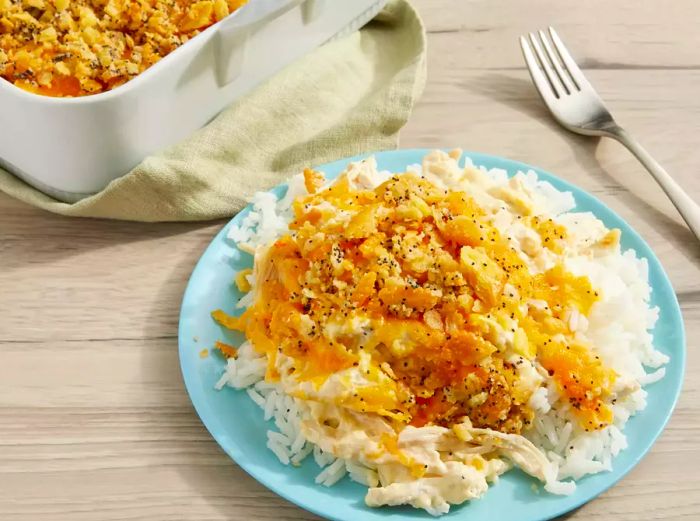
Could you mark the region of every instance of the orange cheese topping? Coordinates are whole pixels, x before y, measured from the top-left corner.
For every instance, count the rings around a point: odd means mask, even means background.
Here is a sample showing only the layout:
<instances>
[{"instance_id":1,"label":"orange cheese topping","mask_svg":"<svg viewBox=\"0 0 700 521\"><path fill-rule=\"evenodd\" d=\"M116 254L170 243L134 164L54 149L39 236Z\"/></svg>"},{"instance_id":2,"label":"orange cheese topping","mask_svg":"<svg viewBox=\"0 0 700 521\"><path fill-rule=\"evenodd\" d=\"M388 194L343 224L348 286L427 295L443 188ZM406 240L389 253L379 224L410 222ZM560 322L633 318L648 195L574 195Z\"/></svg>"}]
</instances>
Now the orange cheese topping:
<instances>
[{"instance_id":1,"label":"orange cheese topping","mask_svg":"<svg viewBox=\"0 0 700 521\"><path fill-rule=\"evenodd\" d=\"M222 355L226 358L237 358L237 350L235 347L220 341L216 341L215 344L216 349L220 351Z\"/></svg>"},{"instance_id":2,"label":"orange cheese topping","mask_svg":"<svg viewBox=\"0 0 700 521\"><path fill-rule=\"evenodd\" d=\"M243 5L245 0L0 0L0 76L28 91L47 96L70 97L94 94L112 89L130 80L211 25L221 20Z\"/></svg>"},{"instance_id":3,"label":"orange cheese topping","mask_svg":"<svg viewBox=\"0 0 700 521\"><path fill-rule=\"evenodd\" d=\"M583 427L599 429L613 420L606 402L615 376L586 346L576 342L564 319L573 309L585 315L598 297L587 278L574 276L560 264L541 274L532 274L510 242L494 227L489 216L465 192L446 192L412 173L395 176L373 190L354 189L344 174L327 190L317 191L322 182L313 170L304 174L309 195L294 201L295 216L288 233L274 242L258 267L256 302L238 319L221 315L216 319L228 327L244 331L256 350L269 356L268 378L280 377L274 370L279 352L292 359L295 378L319 385L333 375L357 369L368 383L354 386L352 395L339 398L342 405L359 411L374 412L417 426L429 424L450 425L468 415L474 425L518 434L531 422L534 412L526 405L533 390L519 382L517 363L536 358L555 380L563 396L569 400ZM552 251L562 251L566 231L558 223L524 216Z\"/></svg>"}]
</instances>

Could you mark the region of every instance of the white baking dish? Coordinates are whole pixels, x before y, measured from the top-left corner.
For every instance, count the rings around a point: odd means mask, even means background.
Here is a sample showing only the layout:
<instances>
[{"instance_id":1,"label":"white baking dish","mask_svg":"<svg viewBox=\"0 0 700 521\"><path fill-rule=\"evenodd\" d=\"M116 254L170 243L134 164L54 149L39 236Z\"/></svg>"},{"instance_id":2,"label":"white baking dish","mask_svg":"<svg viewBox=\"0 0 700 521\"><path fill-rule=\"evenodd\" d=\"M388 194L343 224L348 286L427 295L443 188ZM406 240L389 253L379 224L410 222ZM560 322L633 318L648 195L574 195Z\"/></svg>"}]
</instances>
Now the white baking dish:
<instances>
[{"instance_id":1,"label":"white baking dish","mask_svg":"<svg viewBox=\"0 0 700 521\"><path fill-rule=\"evenodd\" d=\"M0 166L51 196L72 203L101 190L112 180L125 174L147 156L184 138L209 121L227 105L294 60L334 37L358 29L379 12L387 0L251 0L248 4L194 38L130 81L112 91L78 98L52 98L26 92L6 81L0 80Z\"/></svg>"}]
</instances>

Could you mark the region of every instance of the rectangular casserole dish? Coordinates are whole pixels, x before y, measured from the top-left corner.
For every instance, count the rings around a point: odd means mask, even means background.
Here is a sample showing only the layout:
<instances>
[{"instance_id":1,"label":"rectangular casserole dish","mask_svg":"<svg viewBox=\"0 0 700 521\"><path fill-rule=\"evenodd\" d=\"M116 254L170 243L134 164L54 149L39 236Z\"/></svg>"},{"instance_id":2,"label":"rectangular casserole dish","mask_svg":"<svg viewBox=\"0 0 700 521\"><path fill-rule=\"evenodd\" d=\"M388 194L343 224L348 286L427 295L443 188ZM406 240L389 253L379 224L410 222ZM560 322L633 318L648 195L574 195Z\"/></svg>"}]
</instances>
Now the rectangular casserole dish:
<instances>
[{"instance_id":1,"label":"rectangular casserole dish","mask_svg":"<svg viewBox=\"0 0 700 521\"><path fill-rule=\"evenodd\" d=\"M354 31L366 23L380 11L387 0L251 0L246 5L204 31L125 84L107 92L77 98L55 98L29 93L0 78L0 166L42 191L62 201L74 202L102 190L112 180L125 174L150 154L180 141L209 121L226 106L291 62L334 37Z\"/></svg>"}]
</instances>

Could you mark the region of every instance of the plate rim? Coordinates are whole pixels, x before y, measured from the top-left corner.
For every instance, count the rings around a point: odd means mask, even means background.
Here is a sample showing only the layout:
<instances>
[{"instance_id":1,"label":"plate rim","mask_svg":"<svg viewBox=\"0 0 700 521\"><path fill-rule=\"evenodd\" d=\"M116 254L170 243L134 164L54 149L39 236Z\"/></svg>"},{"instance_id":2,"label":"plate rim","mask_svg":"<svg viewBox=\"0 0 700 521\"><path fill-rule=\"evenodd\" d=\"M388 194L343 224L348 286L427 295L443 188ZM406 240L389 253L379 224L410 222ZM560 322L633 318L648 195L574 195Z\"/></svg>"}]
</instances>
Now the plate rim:
<instances>
[{"instance_id":1,"label":"plate rim","mask_svg":"<svg viewBox=\"0 0 700 521\"><path fill-rule=\"evenodd\" d=\"M501 164L490 168L505 169L510 178L514 172L533 170L540 177L543 173L548 183L552 180L561 185L557 190L571 191L577 207L581 196L596 205L605 209L626 228L623 232L642 245L646 252L641 252L632 247L636 254L657 265L662 285L670 290L670 313L677 318L680 325L678 342L681 346L679 364L679 379L676 383L670 406L656 426L651 443L636 453L630 465L604 487L594 493L546 514L537 520L545 521L573 511L596 498L620 482L646 456L662 434L676 408L685 380L687 357L687 340L685 323L676 292L667 273L657 255L641 234L614 210L594 195L572 183L542 168L502 156L462 149L460 163L466 158L472 159L476 167L480 166L478 157ZM226 239L225 233L229 226L244 212L251 209L250 202L227 221L214 236L202 252L191 272L183 294L178 321L178 356L185 389L199 419L219 446L236 465L265 488L300 508L331 521L347 521L298 498L278 487L268 485L248 463L239 463L237 457L241 452L235 450L236 444L223 439L203 412L208 411L206 402L201 402L194 397L195 382L194 368L186 363L183 354L186 335L183 330L183 310L198 270L201 270L210 251L214 251L218 242ZM321 171L375 156L398 156L412 154L424 155L434 150L450 151L450 147L430 148L402 148L365 152L312 167ZM284 189L288 181L294 174L290 174L280 183L261 192L276 192ZM314 483L309 483L308 487L319 487ZM426 520L433 517L425 513Z\"/></svg>"}]
</instances>

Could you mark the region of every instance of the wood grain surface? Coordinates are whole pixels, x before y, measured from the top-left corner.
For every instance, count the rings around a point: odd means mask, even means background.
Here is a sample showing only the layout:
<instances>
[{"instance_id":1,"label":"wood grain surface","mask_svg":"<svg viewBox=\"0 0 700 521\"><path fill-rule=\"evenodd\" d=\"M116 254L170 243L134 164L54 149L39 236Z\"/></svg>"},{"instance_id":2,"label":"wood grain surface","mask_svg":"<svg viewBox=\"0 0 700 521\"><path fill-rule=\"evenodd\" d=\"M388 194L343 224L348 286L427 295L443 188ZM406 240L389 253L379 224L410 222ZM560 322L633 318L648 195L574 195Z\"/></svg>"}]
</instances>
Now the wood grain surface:
<instances>
[{"instance_id":1,"label":"wood grain surface","mask_svg":"<svg viewBox=\"0 0 700 521\"><path fill-rule=\"evenodd\" d=\"M185 393L178 366L176 331L181 296L194 263L223 222L192 224L142 224L65 218L39 211L0 194L0 520L39 520L309 520L317 518L280 499L247 476L216 445L198 419ZM668 272L681 303L688 337L688 363L682 396L669 425L646 459L615 487L569 516L569 520L700 520L700 360L696 340L700 335L700 247L665 197L637 161L615 142L578 137L562 130L549 117L531 85L516 40L521 33L554 24L619 121L635 134L696 200L700 200L700 52L700 3L695 0L606 1L415 0L429 31L429 78L426 91L402 136L402 147L458 146L536 164L596 194L635 227L653 247Z\"/></svg>"}]
</instances>

